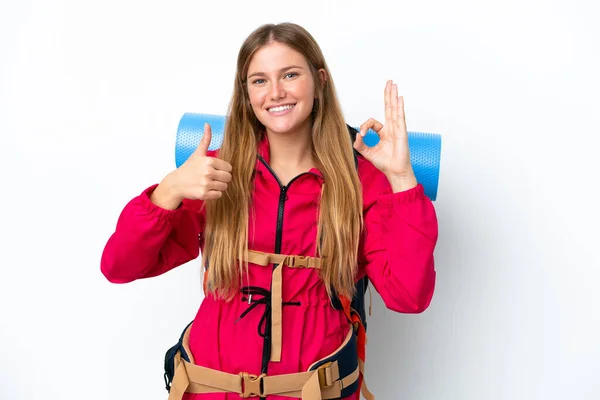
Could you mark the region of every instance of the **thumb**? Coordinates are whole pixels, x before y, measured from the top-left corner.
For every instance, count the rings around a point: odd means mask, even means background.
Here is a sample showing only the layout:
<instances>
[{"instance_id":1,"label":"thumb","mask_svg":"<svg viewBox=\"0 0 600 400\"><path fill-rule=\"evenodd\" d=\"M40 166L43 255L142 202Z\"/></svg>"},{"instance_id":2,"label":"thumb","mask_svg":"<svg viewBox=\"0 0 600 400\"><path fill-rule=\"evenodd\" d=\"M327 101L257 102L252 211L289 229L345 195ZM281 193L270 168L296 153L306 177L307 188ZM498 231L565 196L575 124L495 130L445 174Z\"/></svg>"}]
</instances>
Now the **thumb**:
<instances>
[{"instance_id":1,"label":"thumb","mask_svg":"<svg viewBox=\"0 0 600 400\"><path fill-rule=\"evenodd\" d=\"M195 152L203 156L207 154L206 153L210 145L212 134L210 125L206 122L204 125L204 131L203 135Z\"/></svg>"},{"instance_id":2,"label":"thumb","mask_svg":"<svg viewBox=\"0 0 600 400\"><path fill-rule=\"evenodd\" d=\"M367 148L366 144L364 143L362 135L361 135L359 131L356 135L355 142L354 140L353 146L355 150L362 154Z\"/></svg>"}]
</instances>

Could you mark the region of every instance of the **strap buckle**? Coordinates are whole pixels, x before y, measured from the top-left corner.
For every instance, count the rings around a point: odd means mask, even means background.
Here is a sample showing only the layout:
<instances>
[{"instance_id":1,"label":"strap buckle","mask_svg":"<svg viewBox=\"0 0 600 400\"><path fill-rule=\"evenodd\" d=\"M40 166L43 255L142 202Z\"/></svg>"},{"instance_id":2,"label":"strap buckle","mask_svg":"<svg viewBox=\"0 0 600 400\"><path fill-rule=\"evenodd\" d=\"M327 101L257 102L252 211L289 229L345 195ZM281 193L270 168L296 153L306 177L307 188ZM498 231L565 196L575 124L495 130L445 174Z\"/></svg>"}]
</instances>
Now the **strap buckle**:
<instances>
[{"instance_id":1,"label":"strap buckle","mask_svg":"<svg viewBox=\"0 0 600 400\"><path fill-rule=\"evenodd\" d=\"M306 256L299 256L301 255L290 257L290 264L292 265L288 265L292 268L297 268L302 267L306 268L310 265L309 264L310 257Z\"/></svg>"},{"instance_id":2,"label":"strap buckle","mask_svg":"<svg viewBox=\"0 0 600 400\"><path fill-rule=\"evenodd\" d=\"M322 388L326 388L330 387L334 384L334 380L332 375L332 371L331 367L333 364L332 362L328 362L317 368L317 372L319 379L319 383Z\"/></svg>"},{"instance_id":3,"label":"strap buckle","mask_svg":"<svg viewBox=\"0 0 600 400\"><path fill-rule=\"evenodd\" d=\"M263 391L263 378L266 374L256 375L245 373L241 373L239 374L242 379L242 392L240 395L241 398L258 397L264 397L265 395Z\"/></svg>"}]
</instances>

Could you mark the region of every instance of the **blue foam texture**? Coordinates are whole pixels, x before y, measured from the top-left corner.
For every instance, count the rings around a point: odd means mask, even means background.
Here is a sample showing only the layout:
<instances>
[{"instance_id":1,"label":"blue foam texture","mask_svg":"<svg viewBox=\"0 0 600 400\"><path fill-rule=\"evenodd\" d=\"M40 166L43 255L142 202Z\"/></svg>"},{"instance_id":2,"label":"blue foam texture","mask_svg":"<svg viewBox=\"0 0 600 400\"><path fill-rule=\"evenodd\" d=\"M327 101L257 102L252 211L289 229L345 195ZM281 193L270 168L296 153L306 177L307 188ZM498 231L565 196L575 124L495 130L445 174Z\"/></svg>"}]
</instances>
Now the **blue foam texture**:
<instances>
[{"instance_id":1,"label":"blue foam texture","mask_svg":"<svg viewBox=\"0 0 600 400\"><path fill-rule=\"evenodd\" d=\"M436 201L438 188L441 152L441 135L432 133L416 132L408 131L408 141L411 158L411 162L417 181L423 185L425 193L432 201ZM212 133L211 141L208 150L218 150L223 142L223 137L226 119L224 115L219 115L196 113L185 113L179 123L176 138L175 158L177 168L183 164L196 149L203 135L204 123L208 123L211 127ZM363 139L366 145L372 147L380 141L377 133L370 129ZM358 126L353 128L359 130Z\"/></svg>"}]
</instances>

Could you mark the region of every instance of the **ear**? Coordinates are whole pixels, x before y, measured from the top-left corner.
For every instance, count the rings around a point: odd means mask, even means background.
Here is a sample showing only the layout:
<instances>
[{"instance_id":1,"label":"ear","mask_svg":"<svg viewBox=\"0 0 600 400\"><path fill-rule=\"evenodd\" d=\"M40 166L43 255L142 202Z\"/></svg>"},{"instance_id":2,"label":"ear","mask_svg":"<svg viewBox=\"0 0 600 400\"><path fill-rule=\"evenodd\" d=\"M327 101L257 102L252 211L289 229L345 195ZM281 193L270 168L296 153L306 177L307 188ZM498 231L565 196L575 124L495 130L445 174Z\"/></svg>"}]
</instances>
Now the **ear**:
<instances>
[{"instance_id":1,"label":"ear","mask_svg":"<svg viewBox=\"0 0 600 400\"><path fill-rule=\"evenodd\" d=\"M325 86L328 78L326 70L322 68L318 70L318 75L320 79L320 83L321 91Z\"/></svg>"}]
</instances>

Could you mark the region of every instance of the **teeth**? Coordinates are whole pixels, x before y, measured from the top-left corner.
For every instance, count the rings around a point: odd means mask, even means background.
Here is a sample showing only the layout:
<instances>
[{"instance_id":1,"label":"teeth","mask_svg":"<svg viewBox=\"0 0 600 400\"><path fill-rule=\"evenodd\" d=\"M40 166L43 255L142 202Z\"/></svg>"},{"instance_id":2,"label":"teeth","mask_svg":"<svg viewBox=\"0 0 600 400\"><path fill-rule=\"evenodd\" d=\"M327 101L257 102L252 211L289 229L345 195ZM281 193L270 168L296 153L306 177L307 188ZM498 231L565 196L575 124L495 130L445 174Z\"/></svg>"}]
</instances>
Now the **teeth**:
<instances>
[{"instance_id":1,"label":"teeth","mask_svg":"<svg viewBox=\"0 0 600 400\"><path fill-rule=\"evenodd\" d=\"M271 108L267 111L272 112L278 112L290 109L294 107L294 105L284 105L286 106L282 106Z\"/></svg>"}]
</instances>

